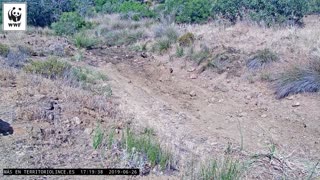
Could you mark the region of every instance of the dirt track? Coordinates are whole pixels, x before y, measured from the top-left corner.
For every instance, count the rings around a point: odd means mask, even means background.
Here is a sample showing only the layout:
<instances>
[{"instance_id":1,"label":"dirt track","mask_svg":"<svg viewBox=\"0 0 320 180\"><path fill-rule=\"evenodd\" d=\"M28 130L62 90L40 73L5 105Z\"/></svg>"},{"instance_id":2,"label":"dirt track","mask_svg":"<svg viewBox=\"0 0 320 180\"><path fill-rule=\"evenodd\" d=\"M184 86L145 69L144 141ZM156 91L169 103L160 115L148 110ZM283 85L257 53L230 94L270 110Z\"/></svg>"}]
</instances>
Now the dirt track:
<instances>
[{"instance_id":1,"label":"dirt track","mask_svg":"<svg viewBox=\"0 0 320 180\"><path fill-rule=\"evenodd\" d=\"M187 72L183 62L161 60L156 58L142 58L138 54L122 61L114 61L115 57L111 56L95 57L100 62L98 67L109 75L113 89L114 95L119 98L121 108L125 113L132 114L134 122L138 123L145 127L150 127L155 129L163 143L174 150L180 157L189 158L192 153L204 159L218 157L225 152L228 147L232 149L232 153L242 157L261 153L266 155L273 144L276 149L276 156L286 165L280 164L280 170L272 166L267 166L263 174L256 173L250 178L262 178L266 175L276 176L276 172L281 171L294 177L302 177L310 172L306 172L320 159L320 116L319 109L320 105L319 96L315 94L298 95L282 100L276 100L270 87L265 84L258 82L250 84L242 77L227 78L225 73L220 75L212 72L201 73L197 79L189 79L189 75L195 72ZM241 132L243 137L243 151L239 152L241 144ZM106 55L109 50L103 50Z\"/></svg>"}]
</instances>

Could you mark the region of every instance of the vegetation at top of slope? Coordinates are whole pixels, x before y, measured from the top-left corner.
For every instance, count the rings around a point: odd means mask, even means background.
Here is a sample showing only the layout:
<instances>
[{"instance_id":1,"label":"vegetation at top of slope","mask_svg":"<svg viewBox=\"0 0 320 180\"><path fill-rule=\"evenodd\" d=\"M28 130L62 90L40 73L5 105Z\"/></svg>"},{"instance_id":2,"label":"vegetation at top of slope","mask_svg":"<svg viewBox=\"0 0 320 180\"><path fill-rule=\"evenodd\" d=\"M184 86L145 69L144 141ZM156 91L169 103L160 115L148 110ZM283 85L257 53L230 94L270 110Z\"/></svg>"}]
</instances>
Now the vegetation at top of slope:
<instances>
[{"instance_id":1,"label":"vegetation at top of slope","mask_svg":"<svg viewBox=\"0 0 320 180\"><path fill-rule=\"evenodd\" d=\"M247 17L254 21L265 24L268 26L275 24L291 23L292 24L300 24L304 15L308 12L309 5L303 0L280 0L276 1L262 0L184 0L166 0L165 3L167 13L171 13L175 16L177 23L198 23L207 21L210 18L220 17L221 18L226 19L234 23L239 19L244 19L242 18Z\"/></svg>"},{"instance_id":2,"label":"vegetation at top of slope","mask_svg":"<svg viewBox=\"0 0 320 180\"><path fill-rule=\"evenodd\" d=\"M78 13L74 12L66 12L64 13L63 13L60 19L56 22L52 24L52 27L56 34L61 35L70 35L78 32L79 30L90 27L91 25L90 23L86 22L84 18L79 15Z\"/></svg>"},{"instance_id":3,"label":"vegetation at top of slope","mask_svg":"<svg viewBox=\"0 0 320 180\"><path fill-rule=\"evenodd\" d=\"M313 14L312 13L320 14L320 0L309 0L309 13Z\"/></svg>"},{"instance_id":4,"label":"vegetation at top of slope","mask_svg":"<svg viewBox=\"0 0 320 180\"><path fill-rule=\"evenodd\" d=\"M144 17L155 17L155 12L146 4L138 1L130 0L119 0L121 1L115 0L95 0L96 5L96 9L98 12L113 13L120 13L124 14L128 16L133 20L139 20Z\"/></svg>"}]
</instances>

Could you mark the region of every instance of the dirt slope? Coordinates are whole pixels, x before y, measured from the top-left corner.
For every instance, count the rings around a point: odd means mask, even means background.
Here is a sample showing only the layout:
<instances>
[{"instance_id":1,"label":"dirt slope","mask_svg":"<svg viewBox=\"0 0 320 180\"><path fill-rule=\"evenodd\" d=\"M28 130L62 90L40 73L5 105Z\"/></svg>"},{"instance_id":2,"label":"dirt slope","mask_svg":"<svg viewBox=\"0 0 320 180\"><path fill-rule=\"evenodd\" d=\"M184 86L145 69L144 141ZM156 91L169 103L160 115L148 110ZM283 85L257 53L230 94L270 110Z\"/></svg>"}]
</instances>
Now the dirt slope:
<instances>
[{"instance_id":1,"label":"dirt slope","mask_svg":"<svg viewBox=\"0 0 320 180\"><path fill-rule=\"evenodd\" d=\"M264 166L259 167L265 173L259 174L261 170L248 175L249 179L254 178L262 179L267 176L276 178L279 172L289 174L290 177L301 178L308 174L308 170L320 157L320 116L319 109L320 105L319 96L315 94L298 95L282 100L276 100L271 89L266 84L256 83L250 84L240 77L227 78L226 74L218 74L211 72L205 72L196 79L188 78L194 72L189 72L184 68L184 62L170 62L152 57L144 59L138 55L131 56L125 61L113 61L118 58L113 56L100 56L98 51L91 52L98 63L99 68L109 75L115 96L120 99L121 109L125 112L133 115L135 122L145 126L154 128L164 143L183 158L190 158L190 154L194 154L204 159L218 157L230 146L234 153L243 158L258 153L268 153L271 146L275 145L277 155L285 165L280 163L280 170L274 167ZM243 137L243 152L239 151L241 144L241 132ZM103 53L107 55L109 50L104 48Z\"/></svg>"}]
</instances>

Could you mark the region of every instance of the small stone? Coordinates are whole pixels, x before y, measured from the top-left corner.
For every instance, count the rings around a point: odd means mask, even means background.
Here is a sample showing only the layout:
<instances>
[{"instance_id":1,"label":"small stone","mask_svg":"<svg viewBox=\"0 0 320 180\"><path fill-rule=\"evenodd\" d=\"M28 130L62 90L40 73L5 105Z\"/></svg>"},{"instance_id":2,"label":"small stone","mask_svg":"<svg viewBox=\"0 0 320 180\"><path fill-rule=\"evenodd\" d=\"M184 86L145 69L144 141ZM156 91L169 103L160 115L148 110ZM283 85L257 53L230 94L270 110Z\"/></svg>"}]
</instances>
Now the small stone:
<instances>
[{"instance_id":1,"label":"small stone","mask_svg":"<svg viewBox=\"0 0 320 180\"><path fill-rule=\"evenodd\" d=\"M246 95L245 98L246 99L250 100L251 98L251 96L250 95Z\"/></svg>"},{"instance_id":2,"label":"small stone","mask_svg":"<svg viewBox=\"0 0 320 180\"><path fill-rule=\"evenodd\" d=\"M133 82L131 81L130 79L128 82L129 84Z\"/></svg>"},{"instance_id":3,"label":"small stone","mask_svg":"<svg viewBox=\"0 0 320 180\"><path fill-rule=\"evenodd\" d=\"M93 130L92 128L86 128L84 131L84 133L88 134L88 135L92 134Z\"/></svg>"},{"instance_id":4,"label":"small stone","mask_svg":"<svg viewBox=\"0 0 320 180\"><path fill-rule=\"evenodd\" d=\"M173 73L173 69L171 67L169 70L170 73Z\"/></svg>"},{"instance_id":5,"label":"small stone","mask_svg":"<svg viewBox=\"0 0 320 180\"><path fill-rule=\"evenodd\" d=\"M199 77L195 74L191 74L189 78L192 79L197 79Z\"/></svg>"},{"instance_id":6,"label":"small stone","mask_svg":"<svg viewBox=\"0 0 320 180\"><path fill-rule=\"evenodd\" d=\"M141 57L146 58L148 57L147 53L143 52L141 53Z\"/></svg>"},{"instance_id":7,"label":"small stone","mask_svg":"<svg viewBox=\"0 0 320 180\"><path fill-rule=\"evenodd\" d=\"M262 118L266 118L268 116L266 114L262 114L261 116Z\"/></svg>"},{"instance_id":8,"label":"small stone","mask_svg":"<svg viewBox=\"0 0 320 180\"><path fill-rule=\"evenodd\" d=\"M72 120L74 123L78 125L82 123L82 122L78 117L74 117Z\"/></svg>"},{"instance_id":9,"label":"small stone","mask_svg":"<svg viewBox=\"0 0 320 180\"><path fill-rule=\"evenodd\" d=\"M285 98L288 100L293 100L293 96L289 96Z\"/></svg>"},{"instance_id":10,"label":"small stone","mask_svg":"<svg viewBox=\"0 0 320 180\"><path fill-rule=\"evenodd\" d=\"M190 94L191 97L195 97L196 96L196 92L195 91L191 91Z\"/></svg>"},{"instance_id":11,"label":"small stone","mask_svg":"<svg viewBox=\"0 0 320 180\"><path fill-rule=\"evenodd\" d=\"M213 96L209 101L210 103L214 103L216 100Z\"/></svg>"},{"instance_id":12,"label":"small stone","mask_svg":"<svg viewBox=\"0 0 320 180\"><path fill-rule=\"evenodd\" d=\"M301 105L299 104L301 103L297 102L293 104L292 107L299 107Z\"/></svg>"},{"instance_id":13,"label":"small stone","mask_svg":"<svg viewBox=\"0 0 320 180\"><path fill-rule=\"evenodd\" d=\"M225 100L223 99L221 99L217 102L221 103Z\"/></svg>"},{"instance_id":14,"label":"small stone","mask_svg":"<svg viewBox=\"0 0 320 180\"><path fill-rule=\"evenodd\" d=\"M193 67L190 68L186 71L191 72L193 72L197 69Z\"/></svg>"},{"instance_id":15,"label":"small stone","mask_svg":"<svg viewBox=\"0 0 320 180\"><path fill-rule=\"evenodd\" d=\"M245 112L240 112L242 113L238 114L238 117L243 117L247 116L247 113Z\"/></svg>"}]
</instances>

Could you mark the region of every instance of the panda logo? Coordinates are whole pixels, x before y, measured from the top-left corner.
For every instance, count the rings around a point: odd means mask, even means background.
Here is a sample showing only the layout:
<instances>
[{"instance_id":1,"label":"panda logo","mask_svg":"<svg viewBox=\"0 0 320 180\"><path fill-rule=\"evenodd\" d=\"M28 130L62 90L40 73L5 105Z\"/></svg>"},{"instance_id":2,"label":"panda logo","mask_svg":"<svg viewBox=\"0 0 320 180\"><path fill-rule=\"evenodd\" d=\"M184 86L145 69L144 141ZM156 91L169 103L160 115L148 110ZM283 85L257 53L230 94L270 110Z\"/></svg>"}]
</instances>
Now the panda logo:
<instances>
[{"instance_id":1,"label":"panda logo","mask_svg":"<svg viewBox=\"0 0 320 180\"><path fill-rule=\"evenodd\" d=\"M21 8L18 8L18 9L14 7L8 11L8 16L10 21L11 20L15 22L19 22L21 19Z\"/></svg>"}]
</instances>

